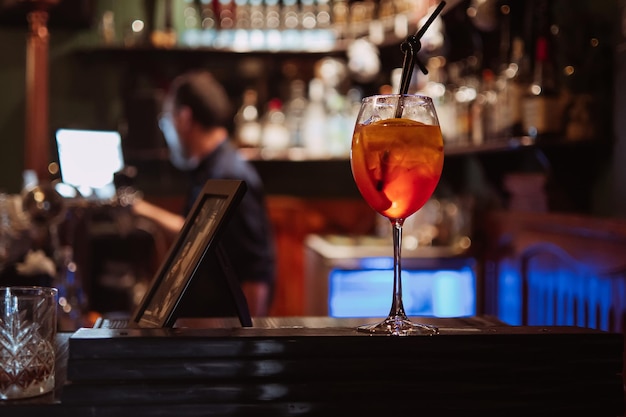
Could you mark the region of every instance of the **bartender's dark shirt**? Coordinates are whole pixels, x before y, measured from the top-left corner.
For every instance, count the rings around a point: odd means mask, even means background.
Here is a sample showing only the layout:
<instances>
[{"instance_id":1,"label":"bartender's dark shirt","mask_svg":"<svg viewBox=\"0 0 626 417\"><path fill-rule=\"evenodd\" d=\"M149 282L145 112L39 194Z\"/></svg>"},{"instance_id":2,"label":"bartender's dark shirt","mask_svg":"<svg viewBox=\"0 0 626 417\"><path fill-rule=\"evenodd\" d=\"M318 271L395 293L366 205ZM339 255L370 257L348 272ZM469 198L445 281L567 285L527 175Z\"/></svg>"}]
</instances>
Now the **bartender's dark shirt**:
<instances>
[{"instance_id":1,"label":"bartender's dark shirt","mask_svg":"<svg viewBox=\"0 0 626 417\"><path fill-rule=\"evenodd\" d=\"M195 170L191 172L191 186L183 215L188 214L202 189L208 179L238 179L246 182L247 190L239 206L233 214L222 235L221 242L239 282L252 281L260 281L268 283L272 293L275 276L275 253L272 229L266 209L263 184L255 168L241 157L230 141L225 141L216 150L203 160ZM220 267L214 255L209 254L202 262L187 291L178 315L180 317L224 316L233 315L233 304Z\"/></svg>"}]
</instances>

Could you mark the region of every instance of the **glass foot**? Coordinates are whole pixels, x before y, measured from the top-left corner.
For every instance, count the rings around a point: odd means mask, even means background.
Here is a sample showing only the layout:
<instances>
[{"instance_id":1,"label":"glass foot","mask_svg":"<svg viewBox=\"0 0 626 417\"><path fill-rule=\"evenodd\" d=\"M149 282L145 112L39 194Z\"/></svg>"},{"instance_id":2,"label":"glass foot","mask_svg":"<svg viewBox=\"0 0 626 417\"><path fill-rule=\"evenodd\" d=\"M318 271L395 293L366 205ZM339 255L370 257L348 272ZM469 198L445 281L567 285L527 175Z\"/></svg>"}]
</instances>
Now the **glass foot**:
<instances>
[{"instance_id":1,"label":"glass foot","mask_svg":"<svg viewBox=\"0 0 626 417\"><path fill-rule=\"evenodd\" d=\"M435 326L411 322L408 318L400 316L390 316L381 322L376 324L359 326L356 331L375 334L399 336L420 335L435 335L439 333L439 329Z\"/></svg>"}]
</instances>

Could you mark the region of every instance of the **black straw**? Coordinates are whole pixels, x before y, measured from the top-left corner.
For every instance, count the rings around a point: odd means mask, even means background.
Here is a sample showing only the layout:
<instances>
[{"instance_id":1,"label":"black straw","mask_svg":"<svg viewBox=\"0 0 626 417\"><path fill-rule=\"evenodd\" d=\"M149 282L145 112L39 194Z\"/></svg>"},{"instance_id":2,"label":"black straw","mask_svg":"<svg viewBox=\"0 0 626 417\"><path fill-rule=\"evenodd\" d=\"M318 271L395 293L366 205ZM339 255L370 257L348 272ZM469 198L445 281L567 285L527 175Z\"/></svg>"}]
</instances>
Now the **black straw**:
<instances>
[{"instance_id":1,"label":"black straw","mask_svg":"<svg viewBox=\"0 0 626 417\"><path fill-rule=\"evenodd\" d=\"M437 7L422 27L417 31L415 35L410 35L400 46L405 55L403 64L400 91L399 94L407 94L414 66L417 65L424 74L428 74L428 71L424 64L418 59L417 55L422 46L420 40L428 28L442 11L446 4L446 2L442 0ZM398 112L401 112L401 106L398 107Z\"/></svg>"}]
</instances>

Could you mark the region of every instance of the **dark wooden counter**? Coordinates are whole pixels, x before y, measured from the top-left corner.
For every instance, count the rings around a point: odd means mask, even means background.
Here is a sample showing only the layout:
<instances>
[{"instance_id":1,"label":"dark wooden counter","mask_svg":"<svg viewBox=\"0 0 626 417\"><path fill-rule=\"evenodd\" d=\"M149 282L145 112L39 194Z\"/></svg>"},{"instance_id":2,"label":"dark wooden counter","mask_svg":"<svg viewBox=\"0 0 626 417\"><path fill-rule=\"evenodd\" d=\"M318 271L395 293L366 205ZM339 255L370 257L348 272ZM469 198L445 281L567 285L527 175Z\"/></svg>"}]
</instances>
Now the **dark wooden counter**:
<instances>
[{"instance_id":1,"label":"dark wooden counter","mask_svg":"<svg viewBox=\"0 0 626 417\"><path fill-rule=\"evenodd\" d=\"M221 322L222 328L186 328L147 330L117 330L81 329L76 334L59 334L58 388L55 394L20 402L6 402L0 406L1 416L134 416L198 416L391 415L415 415L419 411L428 415L493 415L505 413L554 416L558 415L617 416L623 412L622 355L623 335L571 327L511 327L486 317L443 319L423 318L424 322L440 326L439 336L391 337L356 333L354 326L371 320L305 317L255 320L253 328L232 327L227 321L192 321L194 325L212 325Z\"/></svg>"}]
</instances>

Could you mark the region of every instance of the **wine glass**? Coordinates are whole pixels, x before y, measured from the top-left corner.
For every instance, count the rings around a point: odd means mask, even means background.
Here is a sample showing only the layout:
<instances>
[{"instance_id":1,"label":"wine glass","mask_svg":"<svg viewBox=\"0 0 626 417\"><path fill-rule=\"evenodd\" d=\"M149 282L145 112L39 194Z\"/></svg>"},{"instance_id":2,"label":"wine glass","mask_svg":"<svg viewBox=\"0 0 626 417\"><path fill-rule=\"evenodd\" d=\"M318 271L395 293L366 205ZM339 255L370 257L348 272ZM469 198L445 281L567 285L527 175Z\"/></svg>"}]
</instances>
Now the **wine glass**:
<instances>
[{"instance_id":1,"label":"wine glass","mask_svg":"<svg viewBox=\"0 0 626 417\"><path fill-rule=\"evenodd\" d=\"M406 316L402 299L401 262L402 228L405 219L423 206L432 195L440 179L444 159L442 134L432 100L426 96L402 94L373 95L363 99L353 134L350 158L352 173L360 193L373 209L390 220L393 231L394 271L393 297L390 312L386 319L377 324L361 326L357 329L364 332L397 335L423 334L427 335L438 334L438 329L433 326L411 322Z\"/></svg>"}]
</instances>

